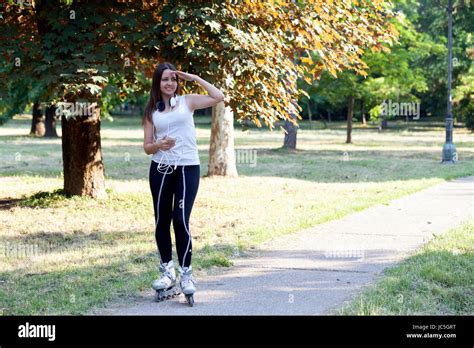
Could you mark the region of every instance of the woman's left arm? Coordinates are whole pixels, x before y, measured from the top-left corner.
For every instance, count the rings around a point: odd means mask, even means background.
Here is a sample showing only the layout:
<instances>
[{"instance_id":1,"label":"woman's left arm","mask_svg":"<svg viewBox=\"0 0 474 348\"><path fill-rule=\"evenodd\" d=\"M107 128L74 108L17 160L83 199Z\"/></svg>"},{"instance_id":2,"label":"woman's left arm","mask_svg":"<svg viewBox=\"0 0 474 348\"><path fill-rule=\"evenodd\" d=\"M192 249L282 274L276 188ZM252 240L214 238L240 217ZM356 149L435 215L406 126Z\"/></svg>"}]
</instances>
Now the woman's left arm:
<instances>
[{"instance_id":1,"label":"woman's left arm","mask_svg":"<svg viewBox=\"0 0 474 348\"><path fill-rule=\"evenodd\" d=\"M188 105L191 110L202 109L213 106L222 101L224 101L224 93L214 86L197 75L185 73L180 71L176 71L178 77L187 81L194 81L200 84L208 93L208 95L191 94L186 96L186 98Z\"/></svg>"}]
</instances>

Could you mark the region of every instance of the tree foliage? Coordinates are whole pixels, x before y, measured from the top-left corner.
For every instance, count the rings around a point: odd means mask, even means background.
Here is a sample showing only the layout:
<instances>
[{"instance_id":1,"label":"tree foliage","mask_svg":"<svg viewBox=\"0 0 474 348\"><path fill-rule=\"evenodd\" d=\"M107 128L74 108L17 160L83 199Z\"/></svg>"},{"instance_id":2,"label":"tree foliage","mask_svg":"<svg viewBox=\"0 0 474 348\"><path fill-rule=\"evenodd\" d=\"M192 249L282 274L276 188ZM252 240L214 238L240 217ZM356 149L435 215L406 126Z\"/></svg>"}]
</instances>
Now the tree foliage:
<instances>
[{"instance_id":1,"label":"tree foliage","mask_svg":"<svg viewBox=\"0 0 474 348\"><path fill-rule=\"evenodd\" d=\"M388 21L392 14L388 4L383 0L335 1L318 0L300 1L258 1L250 0L217 2L211 1L104 1L100 2L81 0L62 2L55 0L34 1L34 8L21 7L12 2L6 5L2 27L2 40L0 54L3 58L0 73L3 104L9 108L3 119L10 117L29 101L37 99L55 101L73 98L85 98L100 99L105 88L114 76L114 85L120 80L119 88L133 85L138 71L143 71L148 78L156 63L164 59L176 62L179 69L198 74L224 90L229 104L241 119L252 119L258 125L264 124L273 127L275 121L289 118L292 113L299 114L291 100L306 93L295 84L297 77L301 77L309 83L325 69L332 73L350 68L365 75L366 65L360 57L366 49L381 50L395 38L395 29ZM39 6L49 7L44 18L37 17ZM20 66L14 65L17 58L22 62Z\"/></svg>"},{"instance_id":2,"label":"tree foliage","mask_svg":"<svg viewBox=\"0 0 474 348\"><path fill-rule=\"evenodd\" d=\"M373 51L388 50L387 45L393 42L397 32L389 22L392 14L389 5L383 1L274 1L262 2L249 0L236 2L230 1L204 6L205 2L195 2L172 7L175 3L170 3L169 12L165 6L162 19L165 26L172 23L172 31L165 32L169 36L158 37L158 41L169 45L162 49L163 54L184 63L181 69L202 73L207 80L213 78L218 86L225 90L227 101L240 120L251 119L260 127L262 123L272 128L277 120L286 120L284 129L286 134L284 146L294 147L296 143L296 125L301 109L296 102L299 97L309 95L297 83L298 76L309 85L324 69L335 75L339 70L352 69L364 76L366 66L360 57L368 48ZM194 40L198 33L198 41Z\"/></svg>"},{"instance_id":3,"label":"tree foliage","mask_svg":"<svg viewBox=\"0 0 474 348\"><path fill-rule=\"evenodd\" d=\"M348 71L338 75L338 79L332 78L328 73L323 74L320 81L314 81L311 96L317 101L316 106L320 109L335 109L344 118L348 95L355 95L363 104L366 110L371 110L371 116L377 118L380 113L380 104L385 100L421 103L422 117L430 116L444 117L446 112L447 84L447 15L446 11L447 1L415 0L395 0L394 5L395 16L390 20L399 34L398 42L391 47L391 51L367 52L361 58L367 65L367 78L363 79ZM473 12L469 1L464 2L465 7L461 7L461 1L455 1L455 10L453 16L454 40L453 89L455 112L461 120L469 116L472 102L472 70L474 50L472 50L474 22Z\"/></svg>"},{"instance_id":4,"label":"tree foliage","mask_svg":"<svg viewBox=\"0 0 474 348\"><path fill-rule=\"evenodd\" d=\"M125 90L137 81L136 74L145 71L144 64L150 65L147 59L157 53L142 49L147 38L142 34L153 25L151 12L159 9L158 5L132 2L103 1L99 4L94 1L81 1L37 0L30 6L21 5L14 1L10 1L3 10L4 21L1 22L1 35L0 54L2 58L0 65L1 94L2 102L7 111L0 118L1 123L23 109L26 103L37 100L53 103L64 101L73 102L79 100L100 101L104 89L110 81L121 90Z\"/></svg>"}]
</instances>

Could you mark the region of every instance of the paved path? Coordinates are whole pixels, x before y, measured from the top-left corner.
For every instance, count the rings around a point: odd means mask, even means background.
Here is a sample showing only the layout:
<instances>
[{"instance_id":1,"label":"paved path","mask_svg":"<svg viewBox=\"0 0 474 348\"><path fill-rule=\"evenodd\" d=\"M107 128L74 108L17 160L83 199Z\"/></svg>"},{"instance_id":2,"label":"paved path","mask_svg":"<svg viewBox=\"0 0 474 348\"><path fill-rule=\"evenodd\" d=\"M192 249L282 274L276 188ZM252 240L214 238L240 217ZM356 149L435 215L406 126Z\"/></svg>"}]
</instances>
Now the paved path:
<instances>
[{"instance_id":1,"label":"paved path","mask_svg":"<svg viewBox=\"0 0 474 348\"><path fill-rule=\"evenodd\" d=\"M444 183L393 201L389 204L376 206L355 214L268 242L257 251L235 259L233 267L210 272L199 277L198 291L195 295L195 306L191 308L185 303L184 296L159 303L153 303L153 291L147 291L130 303L118 305L103 310L98 314L113 315L319 315L332 313L359 292L363 286L369 285L379 278L383 270L411 254L435 235L444 232L474 216L474 176Z\"/></svg>"}]
</instances>

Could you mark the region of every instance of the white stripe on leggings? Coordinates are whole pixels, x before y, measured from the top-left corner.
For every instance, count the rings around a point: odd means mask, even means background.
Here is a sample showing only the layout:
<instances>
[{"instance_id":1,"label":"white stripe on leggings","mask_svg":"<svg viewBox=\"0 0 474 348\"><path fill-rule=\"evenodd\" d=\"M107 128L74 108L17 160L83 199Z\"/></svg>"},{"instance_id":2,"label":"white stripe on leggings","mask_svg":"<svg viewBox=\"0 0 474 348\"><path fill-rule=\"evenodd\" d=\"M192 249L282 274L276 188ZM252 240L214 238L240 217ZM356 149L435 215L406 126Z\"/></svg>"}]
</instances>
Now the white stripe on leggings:
<instances>
[{"instance_id":1,"label":"white stripe on leggings","mask_svg":"<svg viewBox=\"0 0 474 348\"><path fill-rule=\"evenodd\" d=\"M167 173L164 173L163 176L162 181L160 187L159 193L157 201L157 218L155 228L155 234L158 227L159 215L159 207L161 194L163 185L165 178L165 177ZM159 251L159 247L158 249L158 253L160 258L160 262L162 263L161 253Z\"/></svg>"},{"instance_id":2,"label":"white stripe on leggings","mask_svg":"<svg viewBox=\"0 0 474 348\"><path fill-rule=\"evenodd\" d=\"M182 207L183 213L182 212L183 218L185 229L189 237L188 242L188 244L186 250L184 254L182 263L182 267L186 267L184 265L186 256L188 252L190 243L191 241L191 236L189 231L186 225L185 214L185 193L186 189L185 178L184 170L185 166L182 167L183 183L183 209Z\"/></svg>"}]
</instances>

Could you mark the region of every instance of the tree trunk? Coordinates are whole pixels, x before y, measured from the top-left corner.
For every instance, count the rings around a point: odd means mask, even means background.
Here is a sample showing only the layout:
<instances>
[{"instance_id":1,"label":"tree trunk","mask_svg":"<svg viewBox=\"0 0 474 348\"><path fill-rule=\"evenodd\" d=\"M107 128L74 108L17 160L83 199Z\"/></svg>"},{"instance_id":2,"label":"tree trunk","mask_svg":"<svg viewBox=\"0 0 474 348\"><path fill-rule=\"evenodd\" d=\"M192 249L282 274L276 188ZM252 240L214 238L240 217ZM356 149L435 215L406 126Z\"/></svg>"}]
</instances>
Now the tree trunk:
<instances>
[{"instance_id":1,"label":"tree trunk","mask_svg":"<svg viewBox=\"0 0 474 348\"><path fill-rule=\"evenodd\" d=\"M35 102L33 106L32 115L32 122L30 131L30 135L43 136L45 133L45 127L44 122L41 105L39 102Z\"/></svg>"},{"instance_id":2,"label":"tree trunk","mask_svg":"<svg viewBox=\"0 0 474 348\"><path fill-rule=\"evenodd\" d=\"M57 138L56 125L56 119L55 117L56 107L55 105L51 105L46 108L45 113L45 124L46 130L45 137L53 137Z\"/></svg>"},{"instance_id":3,"label":"tree trunk","mask_svg":"<svg viewBox=\"0 0 474 348\"><path fill-rule=\"evenodd\" d=\"M66 194L72 195L89 196L93 198L106 199L104 176L104 168L102 160L100 132L100 109L96 107L91 116L78 116L71 118L62 117L61 128L62 126L62 143L64 178L64 190Z\"/></svg>"},{"instance_id":4,"label":"tree trunk","mask_svg":"<svg viewBox=\"0 0 474 348\"><path fill-rule=\"evenodd\" d=\"M286 130L283 148L288 148L294 150L296 149L297 131L297 127L290 121L285 119L285 123L284 128ZM292 118L296 120L296 116L293 114L291 114Z\"/></svg>"},{"instance_id":5,"label":"tree trunk","mask_svg":"<svg viewBox=\"0 0 474 348\"><path fill-rule=\"evenodd\" d=\"M364 105L364 101L365 100L361 99L361 113L362 121L363 125L367 125L367 122L365 112Z\"/></svg>"},{"instance_id":6,"label":"tree trunk","mask_svg":"<svg viewBox=\"0 0 474 348\"><path fill-rule=\"evenodd\" d=\"M212 120L210 146L209 153L208 176L218 175L225 176L238 176L236 165L234 146L234 118L232 110L228 107L225 106L224 102L219 102L216 106L212 108Z\"/></svg>"},{"instance_id":7,"label":"tree trunk","mask_svg":"<svg viewBox=\"0 0 474 348\"><path fill-rule=\"evenodd\" d=\"M331 111L329 110L327 110L328 114L328 122L331 122Z\"/></svg>"},{"instance_id":8,"label":"tree trunk","mask_svg":"<svg viewBox=\"0 0 474 348\"><path fill-rule=\"evenodd\" d=\"M86 116L65 117L61 114L63 170L64 180L64 194L86 196L98 199L106 199L104 175L104 168L102 160L100 132L100 109L96 108ZM38 33L43 43L42 54L47 53L50 48L46 43L45 37L52 33L54 38L64 27L55 22L53 23L45 19L56 17L63 18L63 9L57 0L35 1L35 14ZM84 89L78 92L74 91L64 96L64 101L75 102L80 99L92 99ZM74 53L65 49L64 52L56 55L57 59L61 61L68 61Z\"/></svg>"},{"instance_id":9,"label":"tree trunk","mask_svg":"<svg viewBox=\"0 0 474 348\"><path fill-rule=\"evenodd\" d=\"M352 143L352 139L351 134L352 136L352 125L354 106L354 97L350 95L348 104L347 123L347 134L346 143Z\"/></svg>"}]
</instances>

